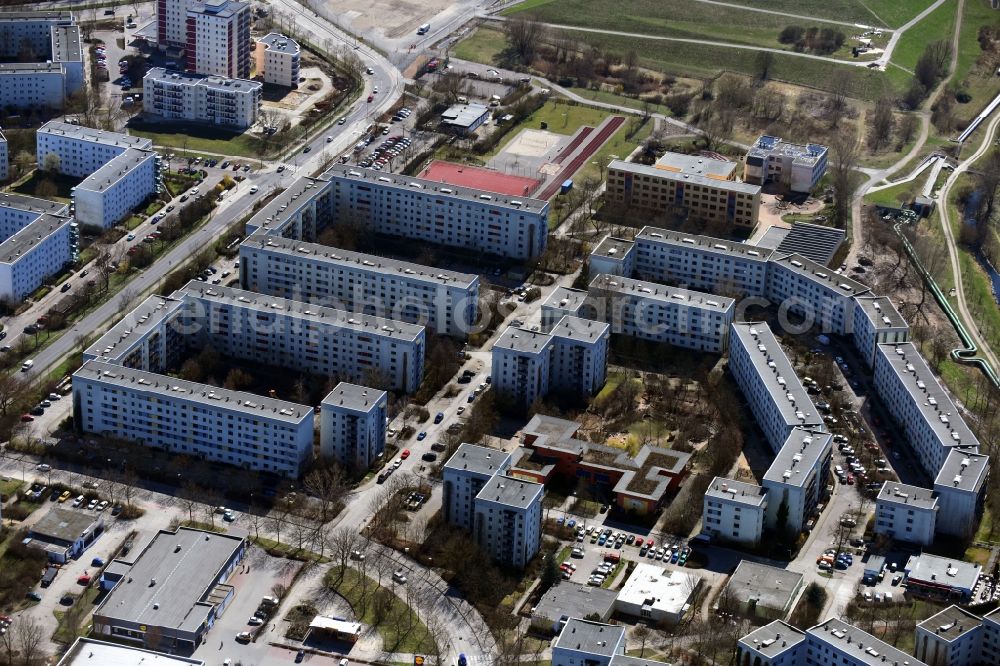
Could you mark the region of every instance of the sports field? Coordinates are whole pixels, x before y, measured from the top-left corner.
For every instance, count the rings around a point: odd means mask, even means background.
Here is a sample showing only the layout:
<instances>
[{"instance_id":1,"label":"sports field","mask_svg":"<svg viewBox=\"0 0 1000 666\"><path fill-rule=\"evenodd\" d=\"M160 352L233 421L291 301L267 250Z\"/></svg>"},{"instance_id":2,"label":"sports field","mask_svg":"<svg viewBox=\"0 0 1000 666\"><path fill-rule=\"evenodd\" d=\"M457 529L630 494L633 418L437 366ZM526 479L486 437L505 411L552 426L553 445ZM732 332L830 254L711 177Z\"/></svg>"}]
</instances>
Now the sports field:
<instances>
[{"instance_id":1,"label":"sports field","mask_svg":"<svg viewBox=\"0 0 1000 666\"><path fill-rule=\"evenodd\" d=\"M420 174L421 178L513 196L527 196L534 192L541 180L508 174L490 169L435 160Z\"/></svg>"}]
</instances>

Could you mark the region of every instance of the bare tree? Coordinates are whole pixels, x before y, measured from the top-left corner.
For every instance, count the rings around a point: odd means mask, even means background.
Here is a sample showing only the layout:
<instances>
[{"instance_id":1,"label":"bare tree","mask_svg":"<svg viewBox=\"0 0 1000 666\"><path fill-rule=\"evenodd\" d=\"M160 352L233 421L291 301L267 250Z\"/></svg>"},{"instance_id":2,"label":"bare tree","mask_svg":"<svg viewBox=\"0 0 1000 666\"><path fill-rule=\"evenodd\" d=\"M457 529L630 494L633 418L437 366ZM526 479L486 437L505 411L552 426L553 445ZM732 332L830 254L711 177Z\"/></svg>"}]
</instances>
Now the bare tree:
<instances>
[{"instance_id":1,"label":"bare tree","mask_svg":"<svg viewBox=\"0 0 1000 666\"><path fill-rule=\"evenodd\" d=\"M505 38L508 49L516 56L521 64L530 65L533 60L538 45L542 42L545 30L542 25L521 15L516 15L513 19L505 21L504 26Z\"/></svg>"},{"instance_id":2,"label":"bare tree","mask_svg":"<svg viewBox=\"0 0 1000 666\"><path fill-rule=\"evenodd\" d=\"M332 462L312 470L303 480L303 485L307 492L319 499L321 506L321 521L324 523L331 519L330 511L343 500L350 488L349 481L342 467L338 464Z\"/></svg>"},{"instance_id":3,"label":"bare tree","mask_svg":"<svg viewBox=\"0 0 1000 666\"><path fill-rule=\"evenodd\" d=\"M871 129L869 140L869 145L872 150L876 152L889 143L892 134L894 123L893 111L894 103L892 99L887 97L881 97L876 102L872 116Z\"/></svg>"},{"instance_id":4,"label":"bare tree","mask_svg":"<svg viewBox=\"0 0 1000 666\"><path fill-rule=\"evenodd\" d=\"M853 130L843 129L832 136L831 145L832 160L831 165L831 171L834 200L833 221L838 227L844 227L850 214L853 191L852 185L853 173L857 165L858 156L857 137Z\"/></svg>"}]
</instances>

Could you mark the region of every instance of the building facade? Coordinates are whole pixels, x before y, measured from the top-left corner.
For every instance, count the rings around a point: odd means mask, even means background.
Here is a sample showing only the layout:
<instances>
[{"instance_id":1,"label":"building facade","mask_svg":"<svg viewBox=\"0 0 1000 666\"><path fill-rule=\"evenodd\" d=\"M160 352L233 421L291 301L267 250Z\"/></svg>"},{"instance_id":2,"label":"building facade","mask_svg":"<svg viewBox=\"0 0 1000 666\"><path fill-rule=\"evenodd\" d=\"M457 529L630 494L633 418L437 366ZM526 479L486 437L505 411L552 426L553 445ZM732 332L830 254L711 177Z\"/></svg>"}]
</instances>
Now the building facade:
<instances>
[{"instance_id":1,"label":"building facade","mask_svg":"<svg viewBox=\"0 0 1000 666\"><path fill-rule=\"evenodd\" d=\"M484 484L475 499L473 537L475 543L501 565L523 570L539 550L541 539L543 486L541 484L496 474Z\"/></svg>"},{"instance_id":2,"label":"building facade","mask_svg":"<svg viewBox=\"0 0 1000 666\"><path fill-rule=\"evenodd\" d=\"M151 117L167 121L207 123L233 130L245 130L256 122L260 108L262 83L253 81L170 71L155 66L147 71L143 79L143 113Z\"/></svg>"},{"instance_id":3,"label":"building facade","mask_svg":"<svg viewBox=\"0 0 1000 666\"><path fill-rule=\"evenodd\" d=\"M832 456L832 437L827 433L796 428L791 433L762 479L762 485L768 497L764 526L774 531L798 534L805 530L809 518L818 513L817 506L826 499L826 487L830 472Z\"/></svg>"},{"instance_id":4,"label":"building facade","mask_svg":"<svg viewBox=\"0 0 1000 666\"><path fill-rule=\"evenodd\" d=\"M5 12L0 17L0 57L6 61L0 64L0 105L14 109L62 109L68 97L82 88L84 81L84 71L80 32L71 11L37 11Z\"/></svg>"},{"instance_id":5,"label":"building facade","mask_svg":"<svg viewBox=\"0 0 1000 666\"><path fill-rule=\"evenodd\" d=\"M296 88L299 82L300 62L300 47L294 40L282 34L272 32L256 40L254 55L256 74L263 77L265 83L291 88Z\"/></svg>"},{"instance_id":6,"label":"building facade","mask_svg":"<svg viewBox=\"0 0 1000 666\"><path fill-rule=\"evenodd\" d=\"M614 658L625 653L625 628L583 619L571 618L565 624L552 646L552 666L609 666Z\"/></svg>"},{"instance_id":7,"label":"building facade","mask_svg":"<svg viewBox=\"0 0 1000 666\"><path fill-rule=\"evenodd\" d=\"M320 452L324 458L337 460L340 464L357 471L368 469L384 451L386 435L386 426L388 397L386 392L358 385L341 382L321 402Z\"/></svg>"},{"instance_id":8,"label":"building facade","mask_svg":"<svg viewBox=\"0 0 1000 666\"><path fill-rule=\"evenodd\" d=\"M150 197L157 193L160 159L157 153L130 148L93 172L73 189L72 198L75 214L79 223L106 229L114 226L127 217Z\"/></svg>"},{"instance_id":9,"label":"building facade","mask_svg":"<svg viewBox=\"0 0 1000 666\"><path fill-rule=\"evenodd\" d=\"M896 540L924 546L930 545L934 539L939 509L938 499L934 492L925 488L887 481L883 485L876 499L876 510L874 532Z\"/></svg>"},{"instance_id":10,"label":"building facade","mask_svg":"<svg viewBox=\"0 0 1000 666\"><path fill-rule=\"evenodd\" d=\"M983 514L985 498L985 490L989 481L989 459L986 455L960 449L952 449L948 454L935 479L933 488L940 502L941 515L947 517L937 523L937 533L962 539L971 538L975 533Z\"/></svg>"},{"instance_id":11,"label":"building facade","mask_svg":"<svg viewBox=\"0 0 1000 666\"><path fill-rule=\"evenodd\" d=\"M187 70L199 74L237 79L249 79L251 62L250 3L236 0L189 0L186 14L185 55Z\"/></svg>"},{"instance_id":12,"label":"building facade","mask_svg":"<svg viewBox=\"0 0 1000 666\"><path fill-rule=\"evenodd\" d=\"M740 481L715 477L705 492L703 500L703 512L702 533L712 537L713 541L736 544L753 548L760 544L764 529L768 501L766 491L760 486Z\"/></svg>"},{"instance_id":13,"label":"building facade","mask_svg":"<svg viewBox=\"0 0 1000 666\"><path fill-rule=\"evenodd\" d=\"M808 193L815 187L824 174L827 166L828 151L827 147L819 144L797 144L784 141L778 137L762 135L749 149L745 159L743 177L744 181L761 185L772 183L779 183L794 192Z\"/></svg>"},{"instance_id":14,"label":"building facade","mask_svg":"<svg viewBox=\"0 0 1000 666\"><path fill-rule=\"evenodd\" d=\"M983 639L986 632L983 619L953 604L915 626L914 656L927 663L937 666L977 666L993 663L983 660Z\"/></svg>"},{"instance_id":15,"label":"building facade","mask_svg":"<svg viewBox=\"0 0 1000 666\"><path fill-rule=\"evenodd\" d=\"M793 254L780 257L772 256L768 264L767 298L781 308L798 315L811 324L818 326L821 332L845 335L850 333L854 320L854 296L868 293L866 286L797 254Z\"/></svg>"},{"instance_id":16,"label":"building facade","mask_svg":"<svg viewBox=\"0 0 1000 666\"><path fill-rule=\"evenodd\" d=\"M893 344L909 341L909 326L887 296L870 296L860 296L855 299L852 336L855 347L870 369L874 366L877 346L881 344Z\"/></svg>"},{"instance_id":17,"label":"building facade","mask_svg":"<svg viewBox=\"0 0 1000 666\"><path fill-rule=\"evenodd\" d=\"M473 531L475 523L475 499L487 482L496 475L504 475L511 467L511 456L503 451L466 443L462 443L442 468L443 488L443 507L444 517L448 524L458 527L469 533Z\"/></svg>"},{"instance_id":18,"label":"building facade","mask_svg":"<svg viewBox=\"0 0 1000 666\"><path fill-rule=\"evenodd\" d=\"M37 160L40 168L46 168L48 162L58 166L58 173L76 178L87 178L128 150L151 151L153 147L153 140L135 136L52 120L46 123L36 131L36 150Z\"/></svg>"},{"instance_id":19,"label":"building facade","mask_svg":"<svg viewBox=\"0 0 1000 666\"><path fill-rule=\"evenodd\" d=\"M0 130L0 182L4 182L8 180L9 176L9 152L8 143L5 136Z\"/></svg>"},{"instance_id":20,"label":"building facade","mask_svg":"<svg viewBox=\"0 0 1000 666\"><path fill-rule=\"evenodd\" d=\"M68 213L68 208L66 204L10 193L0 193L0 298L16 304L37 289L50 277L57 274L78 257L79 237L78 225Z\"/></svg>"}]
</instances>

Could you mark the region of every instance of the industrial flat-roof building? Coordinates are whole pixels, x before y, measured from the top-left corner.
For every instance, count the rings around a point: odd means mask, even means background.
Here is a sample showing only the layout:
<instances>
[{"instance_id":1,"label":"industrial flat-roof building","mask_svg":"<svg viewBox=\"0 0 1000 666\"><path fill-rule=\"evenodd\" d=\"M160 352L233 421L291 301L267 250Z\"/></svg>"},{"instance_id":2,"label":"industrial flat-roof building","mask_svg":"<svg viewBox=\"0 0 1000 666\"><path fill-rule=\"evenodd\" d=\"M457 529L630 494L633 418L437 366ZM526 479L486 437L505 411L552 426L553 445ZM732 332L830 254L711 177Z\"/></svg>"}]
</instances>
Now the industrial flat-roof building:
<instances>
[{"instance_id":1,"label":"industrial flat-roof building","mask_svg":"<svg viewBox=\"0 0 1000 666\"><path fill-rule=\"evenodd\" d=\"M768 500L766 490L758 485L730 479L715 477L704 494L702 533L711 537L715 541L753 547L759 545L763 533Z\"/></svg>"},{"instance_id":2,"label":"industrial flat-roof building","mask_svg":"<svg viewBox=\"0 0 1000 666\"><path fill-rule=\"evenodd\" d=\"M27 545L45 551L50 561L62 564L80 556L104 531L103 515L81 510L73 510L53 505L45 515L28 529Z\"/></svg>"},{"instance_id":3,"label":"industrial flat-roof building","mask_svg":"<svg viewBox=\"0 0 1000 666\"><path fill-rule=\"evenodd\" d=\"M617 592L604 588L581 584L566 580L561 580L546 591L532 610L531 627L548 634L553 633L560 633L565 624L573 618L587 617L596 614L601 622L607 622L613 611Z\"/></svg>"},{"instance_id":4,"label":"industrial flat-roof building","mask_svg":"<svg viewBox=\"0 0 1000 666\"><path fill-rule=\"evenodd\" d=\"M969 601L982 572L982 565L925 553L909 557L904 569L907 594L945 600L954 600L961 603Z\"/></svg>"},{"instance_id":5,"label":"industrial flat-roof building","mask_svg":"<svg viewBox=\"0 0 1000 666\"><path fill-rule=\"evenodd\" d=\"M936 493L928 489L895 482L885 481L876 499L876 510L874 532L896 540L925 546L933 543L939 511L939 503ZM945 520L952 520L950 516Z\"/></svg>"},{"instance_id":6,"label":"industrial flat-roof building","mask_svg":"<svg viewBox=\"0 0 1000 666\"><path fill-rule=\"evenodd\" d=\"M616 612L653 623L661 623L676 624L682 620L701 581L699 577L680 570L669 570L660 565L637 563L619 593L615 603Z\"/></svg>"},{"instance_id":7,"label":"industrial flat-roof building","mask_svg":"<svg viewBox=\"0 0 1000 666\"><path fill-rule=\"evenodd\" d=\"M487 121L490 113L489 107L482 104L473 103L469 104L460 104L452 105L442 113L440 123L442 128L466 136L471 134Z\"/></svg>"},{"instance_id":8,"label":"industrial flat-roof building","mask_svg":"<svg viewBox=\"0 0 1000 666\"><path fill-rule=\"evenodd\" d=\"M320 452L323 457L337 460L340 464L357 471L368 469L384 451L385 445L387 409L388 398L386 392L363 386L341 382L321 402L321 429Z\"/></svg>"},{"instance_id":9,"label":"industrial flat-roof building","mask_svg":"<svg viewBox=\"0 0 1000 666\"><path fill-rule=\"evenodd\" d=\"M741 560L721 594L732 600L733 608L719 609L729 613L735 611L748 616L770 620L783 619L789 615L802 588L803 574L746 560Z\"/></svg>"},{"instance_id":10,"label":"industrial flat-roof building","mask_svg":"<svg viewBox=\"0 0 1000 666\"><path fill-rule=\"evenodd\" d=\"M56 666L205 666L205 661L157 652L136 647L103 641L85 637L77 639Z\"/></svg>"},{"instance_id":11,"label":"industrial flat-roof building","mask_svg":"<svg viewBox=\"0 0 1000 666\"><path fill-rule=\"evenodd\" d=\"M105 637L159 651L190 654L205 640L206 634L234 597L235 589L226 582L245 555L246 539L240 536L180 527L175 532L161 531L142 549L134 549L129 556L116 559L108 564L100 578L101 590L110 590L94 613L92 634L96 637Z\"/></svg>"},{"instance_id":12,"label":"industrial flat-roof building","mask_svg":"<svg viewBox=\"0 0 1000 666\"><path fill-rule=\"evenodd\" d=\"M749 148L745 160L743 178L746 182L764 185L773 182L785 185L790 191L808 193L813 189L824 174L827 166L828 151L827 147L819 144L798 144L785 141L778 137L763 135Z\"/></svg>"}]
</instances>

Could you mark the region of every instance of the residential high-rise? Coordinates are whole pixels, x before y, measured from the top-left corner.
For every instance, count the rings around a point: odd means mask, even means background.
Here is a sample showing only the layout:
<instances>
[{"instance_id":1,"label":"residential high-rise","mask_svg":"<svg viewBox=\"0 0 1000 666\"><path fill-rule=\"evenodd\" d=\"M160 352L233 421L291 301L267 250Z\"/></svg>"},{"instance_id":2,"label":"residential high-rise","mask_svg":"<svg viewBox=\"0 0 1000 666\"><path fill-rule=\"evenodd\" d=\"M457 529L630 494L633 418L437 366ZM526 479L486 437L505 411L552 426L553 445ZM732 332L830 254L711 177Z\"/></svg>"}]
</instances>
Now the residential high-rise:
<instances>
[{"instance_id":1,"label":"residential high-rise","mask_svg":"<svg viewBox=\"0 0 1000 666\"><path fill-rule=\"evenodd\" d=\"M703 533L722 543L732 543L752 547L756 547L760 542L763 532L767 507L767 495L765 489L757 485L725 478L715 477L704 494L703 507Z\"/></svg>"},{"instance_id":2,"label":"residential high-rise","mask_svg":"<svg viewBox=\"0 0 1000 666\"><path fill-rule=\"evenodd\" d=\"M250 12L250 3L236 0L190 0L186 14L185 53L187 71L194 73L240 79L249 79L251 61Z\"/></svg>"},{"instance_id":3,"label":"residential high-rise","mask_svg":"<svg viewBox=\"0 0 1000 666\"><path fill-rule=\"evenodd\" d=\"M384 450L386 436L387 392L341 381L321 402L321 428L320 453L325 458L331 458L356 471L367 470Z\"/></svg>"},{"instance_id":4,"label":"residential high-rise","mask_svg":"<svg viewBox=\"0 0 1000 666\"><path fill-rule=\"evenodd\" d=\"M539 550L541 538L543 488L542 484L497 474L486 482L475 498L473 540L496 561L506 566L523 570Z\"/></svg>"},{"instance_id":5,"label":"residential high-rise","mask_svg":"<svg viewBox=\"0 0 1000 666\"><path fill-rule=\"evenodd\" d=\"M263 77L265 83L294 88L298 86L300 67L300 48L297 42L282 34L273 32L257 39L254 53L256 74Z\"/></svg>"},{"instance_id":6,"label":"residential high-rise","mask_svg":"<svg viewBox=\"0 0 1000 666\"><path fill-rule=\"evenodd\" d=\"M511 456L503 451L466 443L462 443L442 468L443 486L443 496L442 505L446 522L471 533L475 524L475 500L480 491L493 476L506 473L511 465Z\"/></svg>"}]
</instances>

